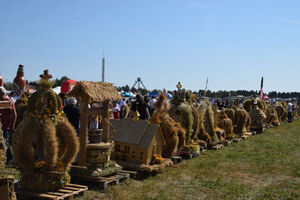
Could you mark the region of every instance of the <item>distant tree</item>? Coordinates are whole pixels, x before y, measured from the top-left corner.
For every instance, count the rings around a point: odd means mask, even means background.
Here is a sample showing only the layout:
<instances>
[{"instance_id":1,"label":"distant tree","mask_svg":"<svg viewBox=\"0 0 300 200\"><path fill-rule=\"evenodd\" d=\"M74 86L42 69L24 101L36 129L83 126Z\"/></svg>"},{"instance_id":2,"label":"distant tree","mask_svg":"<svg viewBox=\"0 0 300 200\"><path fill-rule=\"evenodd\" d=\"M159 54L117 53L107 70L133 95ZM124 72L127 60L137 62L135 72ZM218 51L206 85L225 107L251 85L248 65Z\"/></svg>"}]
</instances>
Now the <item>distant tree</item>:
<instances>
[{"instance_id":1,"label":"distant tree","mask_svg":"<svg viewBox=\"0 0 300 200\"><path fill-rule=\"evenodd\" d=\"M61 86L63 82L64 82L70 79L70 78L67 77L67 76L63 76L59 79L55 79L54 82L53 88L54 87Z\"/></svg>"},{"instance_id":2,"label":"distant tree","mask_svg":"<svg viewBox=\"0 0 300 200\"><path fill-rule=\"evenodd\" d=\"M15 89L15 87L12 82L4 82L4 84L3 85L6 90L11 90Z\"/></svg>"}]
</instances>

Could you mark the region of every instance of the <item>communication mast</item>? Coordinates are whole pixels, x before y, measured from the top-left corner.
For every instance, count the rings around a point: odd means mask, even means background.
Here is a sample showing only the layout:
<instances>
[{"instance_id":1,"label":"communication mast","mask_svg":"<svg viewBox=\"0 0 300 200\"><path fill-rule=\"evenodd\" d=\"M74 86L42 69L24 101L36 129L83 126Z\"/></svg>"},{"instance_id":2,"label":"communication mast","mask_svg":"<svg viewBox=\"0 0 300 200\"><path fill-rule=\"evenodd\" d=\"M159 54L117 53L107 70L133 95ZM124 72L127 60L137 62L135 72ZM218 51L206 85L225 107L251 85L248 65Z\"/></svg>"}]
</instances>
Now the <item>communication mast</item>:
<instances>
[{"instance_id":1,"label":"communication mast","mask_svg":"<svg viewBox=\"0 0 300 200\"><path fill-rule=\"evenodd\" d=\"M105 70L105 59L104 54L103 52L102 65L102 82L104 82L105 78L104 80Z\"/></svg>"}]
</instances>

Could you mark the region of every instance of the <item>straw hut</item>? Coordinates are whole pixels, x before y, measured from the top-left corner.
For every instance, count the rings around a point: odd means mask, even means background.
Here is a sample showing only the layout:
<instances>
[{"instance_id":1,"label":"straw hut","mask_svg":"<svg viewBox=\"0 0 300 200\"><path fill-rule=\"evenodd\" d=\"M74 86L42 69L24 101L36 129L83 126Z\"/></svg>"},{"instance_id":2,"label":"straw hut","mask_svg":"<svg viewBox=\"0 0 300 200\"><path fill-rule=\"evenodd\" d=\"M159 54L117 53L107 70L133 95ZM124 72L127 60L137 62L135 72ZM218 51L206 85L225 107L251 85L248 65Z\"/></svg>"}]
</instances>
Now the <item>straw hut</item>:
<instances>
[{"instance_id":1,"label":"straw hut","mask_svg":"<svg viewBox=\"0 0 300 200\"><path fill-rule=\"evenodd\" d=\"M98 111L102 117L102 124L103 128L102 139L103 142L109 142L109 115L110 117L109 107L110 101L117 101L121 99L121 97L113 86L112 84L104 82L96 82L80 81L68 94L68 96L76 97L78 99L80 106L80 150L78 156L78 163L81 167L86 165L86 159L88 144L87 145L88 138L87 140L88 134L88 117L89 113L88 104L97 103L101 103L102 107Z\"/></svg>"}]
</instances>

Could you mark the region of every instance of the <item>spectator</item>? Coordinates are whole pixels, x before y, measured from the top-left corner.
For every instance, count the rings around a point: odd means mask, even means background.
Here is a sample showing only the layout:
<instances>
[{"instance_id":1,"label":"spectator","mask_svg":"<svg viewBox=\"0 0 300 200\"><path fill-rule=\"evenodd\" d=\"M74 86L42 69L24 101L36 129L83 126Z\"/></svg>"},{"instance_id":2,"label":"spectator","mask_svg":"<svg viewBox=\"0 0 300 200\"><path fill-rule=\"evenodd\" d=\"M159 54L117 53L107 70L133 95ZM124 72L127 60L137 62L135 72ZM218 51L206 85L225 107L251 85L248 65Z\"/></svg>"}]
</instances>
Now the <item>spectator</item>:
<instances>
[{"instance_id":1,"label":"spectator","mask_svg":"<svg viewBox=\"0 0 300 200\"><path fill-rule=\"evenodd\" d=\"M77 136L79 136L79 123L80 111L78 107L76 106L77 102L77 100L73 97L71 97L67 99L67 104L64 108L64 112L69 121L73 126L75 129L77 133Z\"/></svg>"},{"instance_id":2,"label":"spectator","mask_svg":"<svg viewBox=\"0 0 300 200\"><path fill-rule=\"evenodd\" d=\"M113 102L113 111L114 119L120 119L120 107L118 103L117 102Z\"/></svg>"},{"instance_id":3,"label":"spectator","mask_svg":"<svg viewBox=\"0 0 300 200\"><path fill-rule=\"evenodd\" d=\"M138 94L136 96L136 101L132 104L131 109L132 112L138 111L138 112L140 115L139 119L146 120L144 119L149 119L150 117L149 111L146 103L144 102L142 97Z\"/></svg>"},{"instance_id":4,"label":"spectator","mask_svg":"<svg viewBox=\"0 0 300 200\"><path fill-rule=\"evenodd\" d=\"M292 116L293 110L293 105L289 99L287 106L288 114L288 122L292 122L293 114Z\"/></svg>"},{"instance_id":5,"label":"spectator","mask_svg":"<svg viewBox=\"0 0 300 200\"><path fill-rule=\"evenodd\" d=\"M12 135L10 135L14 132L16 120L16 110L14 104L14 102L7 96L6 95L6 91L4 87L0 87L0 101L5 101L10 102L10 106L9 107L4 109L0 109L0 113L1 117L2 128L5 140L6 140L7 150L6 155L7 153L7 163L8 163L13 160L10 148L10 139Z\"/></svg>"},{"instance_id":6,"label":"spectator","mask_svg":"<svg viewBox=\"0 0 300 200\"><path fill-rule=\"evenodd\" d=\"M155 97L153 96L152 98L148 103L150 110L149 108L150 115L151 117L153 113L155 109L155 107L154 106L157 101Z\"/></svg>"},{"instance_id":7,"label":"spectator","mask_svg":"<svg viewBox=\"0 0 300 200\"><path fill-rule=\"evenodd\" d=\"M125 115L126 109L126 103L124 98L123 98L119 101L120 115L120 119L123 119Z\"/></svg>"}]
</instances>

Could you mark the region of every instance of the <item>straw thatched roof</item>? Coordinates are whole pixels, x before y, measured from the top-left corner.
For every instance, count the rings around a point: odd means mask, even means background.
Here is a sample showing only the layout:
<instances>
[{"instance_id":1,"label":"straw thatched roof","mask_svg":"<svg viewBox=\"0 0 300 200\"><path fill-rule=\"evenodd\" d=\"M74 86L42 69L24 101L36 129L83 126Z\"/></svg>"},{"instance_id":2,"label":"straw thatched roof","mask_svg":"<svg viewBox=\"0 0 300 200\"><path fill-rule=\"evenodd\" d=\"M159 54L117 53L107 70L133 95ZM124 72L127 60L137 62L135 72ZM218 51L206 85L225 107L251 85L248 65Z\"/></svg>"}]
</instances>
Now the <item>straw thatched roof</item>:
<instances>
[{"instance_id":1,"label":"straw thatched roof","mask_svg":"<svg viewBox=\"0 0 300 200\"><path fill-rule=\"evenodd\" d=\"M68 96L79 97L85 96L89 97L89 103L94 102L102 102L106 100L116 101L121 99L121 97L111 83L101 82L80 81L79 81L76 85L68 94Z\"/></svg>"}]
</instances>

